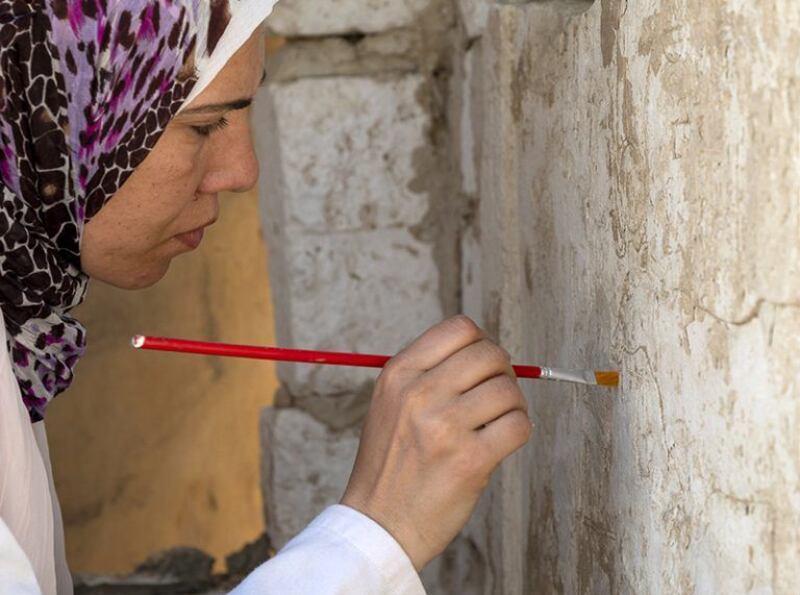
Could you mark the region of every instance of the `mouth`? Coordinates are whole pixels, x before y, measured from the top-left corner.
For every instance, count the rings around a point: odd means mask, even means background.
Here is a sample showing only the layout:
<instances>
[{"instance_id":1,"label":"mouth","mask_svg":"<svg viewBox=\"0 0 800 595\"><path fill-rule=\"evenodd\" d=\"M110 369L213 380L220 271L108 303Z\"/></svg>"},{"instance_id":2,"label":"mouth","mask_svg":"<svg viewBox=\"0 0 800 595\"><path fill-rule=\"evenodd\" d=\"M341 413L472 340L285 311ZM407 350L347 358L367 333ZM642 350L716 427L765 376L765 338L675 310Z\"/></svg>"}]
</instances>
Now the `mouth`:
<instances>
[{"instance_id":1,"label":"mouth","mask_svg":"<svg viewBox=\"0 0 800 595\"><path fill-rule=\"evenodd\" d=\"M191 250L198 248L201 243L204 236L205 228L213 224L213 220L193 230L181 233L173 237L185 245Z\"/></svg>"}]
</instances>

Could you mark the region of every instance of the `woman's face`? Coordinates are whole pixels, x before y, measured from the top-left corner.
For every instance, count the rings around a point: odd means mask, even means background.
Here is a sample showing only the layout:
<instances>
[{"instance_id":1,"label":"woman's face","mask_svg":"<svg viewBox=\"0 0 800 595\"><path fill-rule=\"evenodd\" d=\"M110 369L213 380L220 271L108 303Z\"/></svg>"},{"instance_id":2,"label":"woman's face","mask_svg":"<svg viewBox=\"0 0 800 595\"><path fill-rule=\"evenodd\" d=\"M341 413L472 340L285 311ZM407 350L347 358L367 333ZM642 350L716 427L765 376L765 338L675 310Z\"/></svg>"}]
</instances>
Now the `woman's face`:
<instances>
[{"instance_id":1,"label":"woman's face","mask_svg":"<svg viewBox=\"0 0 800 595\"><path fill-rule=\"evenodd\" d=\"M263 76L263 38L257 32L233 57L208 87L169 124L151 152L115 195L85 227L81 250L81 262L84 271L91 277L121 288L132 289L146 287L163 278L174 256L194 250L201 242L204 228L214 223L219 213L218 194L225 191L241 192L251 189L257 181L258 166L253 147L249 118L249 106Z\"/></svg>"}]
</instances>

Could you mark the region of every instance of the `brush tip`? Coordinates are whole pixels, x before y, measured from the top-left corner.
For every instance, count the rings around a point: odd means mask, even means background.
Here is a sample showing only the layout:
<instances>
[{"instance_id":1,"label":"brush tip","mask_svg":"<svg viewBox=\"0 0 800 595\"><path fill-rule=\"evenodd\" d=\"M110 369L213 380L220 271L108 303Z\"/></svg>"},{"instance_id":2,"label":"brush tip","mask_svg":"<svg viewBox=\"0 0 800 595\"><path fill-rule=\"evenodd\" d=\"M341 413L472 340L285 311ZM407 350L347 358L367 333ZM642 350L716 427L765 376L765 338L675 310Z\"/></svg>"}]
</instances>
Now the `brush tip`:
<instances>
[{"instance_id":1,"label":"brush tip","mask_svg":"<svg viewBox=\"0 0 800 595\"><path fill-rule=\"evenodd\" d=\"M134 348L138 349L143 347L145 342L145 337L141 335L134 335L131 340L131 344Z\"/></svg>"},{"instance_id":2,"label":"brush tip","mask_svg":"<svg viewBox=\"0 0 800 595\"><path fill-rule=\"evenodd\" d=\"M619 372L613 371L598 371L594 373L597 385L613 387L617 387L619 384Z\"/></svg>"}]
</instances>

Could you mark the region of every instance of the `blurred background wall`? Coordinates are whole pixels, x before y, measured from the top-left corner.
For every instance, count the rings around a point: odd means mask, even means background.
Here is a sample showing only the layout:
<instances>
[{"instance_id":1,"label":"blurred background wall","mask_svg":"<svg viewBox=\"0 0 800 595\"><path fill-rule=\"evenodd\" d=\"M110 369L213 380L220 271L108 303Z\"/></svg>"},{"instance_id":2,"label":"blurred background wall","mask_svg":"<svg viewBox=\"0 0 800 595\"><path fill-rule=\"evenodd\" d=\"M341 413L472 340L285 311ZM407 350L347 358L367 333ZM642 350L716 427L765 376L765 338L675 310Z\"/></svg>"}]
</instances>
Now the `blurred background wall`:
<instances>
[{"instance_id":1,"label":"blurred background wall","mask_svg":"<svg viewBox=\"0 0 800 595\"><path fill-rule=\"evenodd\" d=\"M196 546L219 559L259 536L264 529L259 481L258 411L270 403L276 384L273 366L268 363L133 351L128 340L136 333L260 344L274 342L265 246L260 231L256 193L221 197L221 219L209 230L199 250L175 260L166 278L153 288L133 293L95 283L76 315L88 328L90 349L78 368L74 386L54 402L47 421L56 483L64 515L68 554L73 572L114 573L127 571L152 553L178 545Z\"/></svg>"}]
</instances>

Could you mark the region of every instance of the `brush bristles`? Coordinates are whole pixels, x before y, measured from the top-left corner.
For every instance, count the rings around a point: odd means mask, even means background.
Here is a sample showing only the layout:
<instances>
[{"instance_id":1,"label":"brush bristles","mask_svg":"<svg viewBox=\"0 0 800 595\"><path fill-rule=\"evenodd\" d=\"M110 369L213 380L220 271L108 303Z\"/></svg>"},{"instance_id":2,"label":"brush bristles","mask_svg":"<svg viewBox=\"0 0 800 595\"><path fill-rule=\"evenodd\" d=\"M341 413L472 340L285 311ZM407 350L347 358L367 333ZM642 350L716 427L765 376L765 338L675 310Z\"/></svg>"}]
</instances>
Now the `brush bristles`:
<instances>
[{"instance_id":1,"label":"brush bristles","mask_svg":"<svg viewBox=\"0 0 800 595\"><path fill-rule=\"evenodd\" d=\"M595 371L595 377L597 385L606 386L610 386L615 387L619 385L619 372L613 371Z\"/></svg>"}]
</instances>

